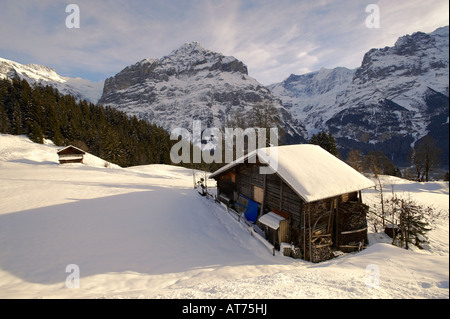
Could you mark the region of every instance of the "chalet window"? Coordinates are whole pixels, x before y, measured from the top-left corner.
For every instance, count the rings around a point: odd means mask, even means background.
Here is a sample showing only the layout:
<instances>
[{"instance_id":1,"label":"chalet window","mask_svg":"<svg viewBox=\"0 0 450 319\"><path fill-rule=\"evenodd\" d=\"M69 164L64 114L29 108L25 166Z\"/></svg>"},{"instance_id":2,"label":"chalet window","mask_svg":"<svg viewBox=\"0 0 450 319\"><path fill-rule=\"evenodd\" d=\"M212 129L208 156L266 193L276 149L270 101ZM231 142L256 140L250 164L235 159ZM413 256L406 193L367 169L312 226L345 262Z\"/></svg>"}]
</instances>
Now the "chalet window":
<instances>
[{"instance_id":1,"label":"chalet window","mask_svg":"<svg viewBox=\"0 0 450 319\"><path fill-rule=\"evenodd\" d=\"M262 203L263 201L264 192L263 188L257 186L253 186L253 200L259 203Z\"/></svg>"}]
</instances>

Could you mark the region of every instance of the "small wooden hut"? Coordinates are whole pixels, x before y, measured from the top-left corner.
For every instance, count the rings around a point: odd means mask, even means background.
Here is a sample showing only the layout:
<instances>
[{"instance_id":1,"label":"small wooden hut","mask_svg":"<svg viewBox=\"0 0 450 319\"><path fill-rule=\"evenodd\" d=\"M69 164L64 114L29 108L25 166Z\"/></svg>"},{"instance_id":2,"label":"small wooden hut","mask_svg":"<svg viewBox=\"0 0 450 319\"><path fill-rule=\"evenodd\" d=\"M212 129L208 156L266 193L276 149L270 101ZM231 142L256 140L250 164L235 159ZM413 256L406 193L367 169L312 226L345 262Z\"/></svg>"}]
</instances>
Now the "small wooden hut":
<instances>
[{"instance_id":1,"label":"small wooden hut","mask_svg":"<svg viewBox=\"0 0 450 319\"><path fill-rule=\"evenodd\" d=\"M333 250L351 251L359 249L368 243L366 214L368 207L362 203L361 190L375 186L374 183L346 164L317 145L304 144L258 149L212 173L210 177L217 181L217 199L223 200L237 210L245 203L252 202L258 205L257 217L253 220L265 234L266 238L277 248L288 245L295 248L297 258L299 250L303 259L314 262L318 262L332 258ZM261 169L268 170L272 173L262 172Z\"/></svg>"},{"instance_id":2,"label":"small wooden hut","mask_svg":"<svg viewBox=\"0 0 450 319\"><path fill-rule=\"evenodd\" d=\"M60 164L73 163L83 163L83 160L85 153L84 151L78 148L71 145L65 147L57 152L57 153L59 157L59 162Z\"/></svg>"}]
</instances>

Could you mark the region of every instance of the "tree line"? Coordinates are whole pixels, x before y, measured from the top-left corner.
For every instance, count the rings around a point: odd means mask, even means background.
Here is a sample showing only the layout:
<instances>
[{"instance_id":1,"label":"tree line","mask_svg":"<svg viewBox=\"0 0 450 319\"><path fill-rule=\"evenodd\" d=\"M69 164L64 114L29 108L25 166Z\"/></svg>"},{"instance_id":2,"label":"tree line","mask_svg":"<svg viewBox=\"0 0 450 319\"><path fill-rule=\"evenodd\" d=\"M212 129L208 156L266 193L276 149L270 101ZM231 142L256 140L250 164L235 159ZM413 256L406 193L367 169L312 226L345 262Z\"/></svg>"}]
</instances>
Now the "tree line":
<instances>
[{"instance_id":1,"label":"tree line","mask_svg":"<svg viewBox=\"0 0 450 319\"><path fill-rule=\"evenodd\" d=\"M408 159L411 165L409 169L402 172L400 168L395 166L392 160L388 158L384 152L380 150L373 150L366 154L359 150L352 149L348 153L346 159L342 159L356 170L360 172L372 173L376 177L379 175L388 175L412 179L419 181L430 181L431 178L430 173L439 166L440 160L440 155L441 151L436 142L430 135L427 135L416 142L410 153ZM333 135L329 132L323 131L313 135L310 139L308 143L319 145L330 153L337 157L341 158ZM448 172L444 175L444 180L448 180Z\"/></svg>"},{"instance_id":2,"label":"tree line","mask_svg":"<svg viewBox=\"0 0 450 319\"><path fill-rule=\"evenodd\" d=\"M162 128L110 107L97 106L84 100L79 102L73 96L60 94L54 87L40 85L30 86L26 80L0 80L0 133L18 135L26 135L34 142L43 143L43 139L50 139L58 146L73 145L99 157L123 167L156 163L163 164L170 164L170 149L173 144L167 131Z\"/></svg>"}]
</instances>

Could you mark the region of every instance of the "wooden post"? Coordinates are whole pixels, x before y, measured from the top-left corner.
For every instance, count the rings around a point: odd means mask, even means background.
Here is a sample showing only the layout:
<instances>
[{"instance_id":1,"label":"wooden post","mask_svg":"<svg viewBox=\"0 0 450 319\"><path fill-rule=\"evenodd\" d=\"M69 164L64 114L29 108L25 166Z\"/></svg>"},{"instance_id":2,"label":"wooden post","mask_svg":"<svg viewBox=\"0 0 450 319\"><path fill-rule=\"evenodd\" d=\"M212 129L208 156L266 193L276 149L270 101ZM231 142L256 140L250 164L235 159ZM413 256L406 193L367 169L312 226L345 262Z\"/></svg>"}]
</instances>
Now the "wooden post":
<instances>
[{"instance_id":1,"label":"wooden post","mask_svg":"<svg viewBox=\"0 0 450 319\"><path fill-rule=\"evenodd\" d=\"M311 223L311 212L309 206L308 208L308 218L309 236L309 258L311 263L312 261L312 243L311 238L312 240Z\"/></svg>"},{"instance_id":2,"label":"wooden post","mask_svg":"<svg viewBox=\"0 0 450 319\"><path fill-rule=\"evenodd\" d=\"M196 178L194 169L192 169L193 175L193 179L194 189L198 188L197 187L196 182Z\"/></svg>"},{"instance_id":3,"label":"wooden post","mask_svg":"<svg viewBox=\"0 0 450 319\"><path fill-rule=\"evenodd\" d=\"M335 220L335 216L338 200L338 198L336 198L332 201L332 205L330 213L330 217L329 226L330 228L328 232L330 234L332 239L334 243L335 242L334 233L335 226L334 228Z\"/></svg>"},{"instance_id":4,"label":"wooden post","mask_svg":"<svg viewBox=\"0 0 450 319\"><path fill-rule=\"evenodd\" d=\"M339 238L340 240L339 236L340 232L339 225L339 209L337 204L336 213L336 244L339 250L340 246L339 248Z\"/></svg>"},{"instance_id":5,"label":"wooden post","mask_svg":"<svg viewBox=\"0 0 450 319\"><path fill-rule=\"evenodd\" d=\"M241 192L240 189L240 174L238 174L238 170L236 167L235 172L236 176L235 179L236 187L236 191L238 195L237 195L238 197ZM233 200L235 200L234 197ZM236 199L237 201L237 198Z\"/></svg>"},{"instance_id":6,"label":"wooden post","mask_svg":"<svg viewBox=\"0 0 450 319\"><path fill-rule=\"evenodd\" d=\"M261 208L259 213L259 217L263 215L265 207L266 199L266 186L267 174L264 174L263 191L263 199L261 204Z\"/></svg>"},{"instance_id":7,"label":"wooden post","mask_svg":"<svg viewBox=\"0 0 450 319\"><path fill-rule=\"evenodd\" d=\"M207 178L206 171L204 172L205 184L206 198L208 198L208 193L207 182Z\"/></svg>"},{"instance_id":8,"label":"wooden post","mask_svg":"<svg viewBox=\"0 0 450 319\"><path fill-rule=\"evenodd\" d=\"M276 238L277 236L278 238L277 234L278 236L278 230L274 230L276 231L273 231L273 244L275 248Z\"/></svg>"},{"instance_id":9,"label":"wooden post","mask_svg":"<svg viewBox=\"0 0 450 319\"><path fill-rule=\"evenodd\" d=\"M304 258L302 259L306 260L306 211L309 204L303 205L306 210L302 208L302 216L301 214L303 221L303 256Z\"/></svg>"},{"instance_id":10,"label":"wooden post","mask_svg":"<svg viewBox=\"0 0 450 319\"><path fill-rule=\"evenodd\" d=\"M331 234L331 229L332 217L334 206L335 199L334 198L331 202L329 213L328 225L327 229L327 233Z\"/></svg>"},{"instance_id":11,"label":"wooden post","mask_svg":"<svg viewBox=\"0 0 450 319\"><path fill-rule=\"evenodd\" d=\"M280 177L280 200L279 209L282 210L283 193L283 181Z\"/></svg>"},{"instance_id":12,"label":"wooden post","mask_svg":"<svg viewBox=\"0 0 450 319\"><path fill-rule=\"evenodd\" d=\"M406 226L403 219L401 219L401 227L402 228L405 230L405 240L404 238L405 244L405 249L408 250L409 248L409 241L410 229L410 225L409 221L406 222ZM404 205L404 201L402 198L401 203L401 211L404 215L405 212ZM405 217L408 217L407 213L406 215L405 213Z\"/></svg>"}]
</instances>

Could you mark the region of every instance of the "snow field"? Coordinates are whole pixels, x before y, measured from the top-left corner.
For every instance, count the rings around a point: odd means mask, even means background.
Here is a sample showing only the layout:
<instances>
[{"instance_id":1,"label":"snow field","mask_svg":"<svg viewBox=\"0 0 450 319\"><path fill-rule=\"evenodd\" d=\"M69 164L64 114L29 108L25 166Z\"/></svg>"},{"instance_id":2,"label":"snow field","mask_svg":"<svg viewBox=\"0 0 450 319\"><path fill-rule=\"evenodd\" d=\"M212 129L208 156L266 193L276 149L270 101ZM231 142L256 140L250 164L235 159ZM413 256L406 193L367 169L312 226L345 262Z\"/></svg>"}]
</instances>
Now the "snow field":
<instances>
[{"instance_id":1,"label":"snow field","mask_svg":"<svg viewBox=\"0 0 450 319\"><path fill-rule=\"evenodd\" d=\"M417 200L435 205L443 211L436 228L430 236L431 241L424 251L408 251L392 246L388 237L382 233L369 233L370 246L363 252L343 255L332 260L317 264L285 257L278 253L274 256L219 205L199 195L193 187L192 170L164 165L154 165L126 168L108 168L98 159L92 164L57 165L56 146L34 144L22 136L0 135L0 298L271 298L384 298L449 298L448 281L449 274L448 257L448 183L415 183L399 179L385 178L386 187L394 182L394 190L402 194L413 194ZM68 264L78 265L80 272L80 288L67 288L65 282L69 274L66 270ZM370 204L377 201L377 192L368 189L362 197Z\"/></svg>"}]
</instances>

